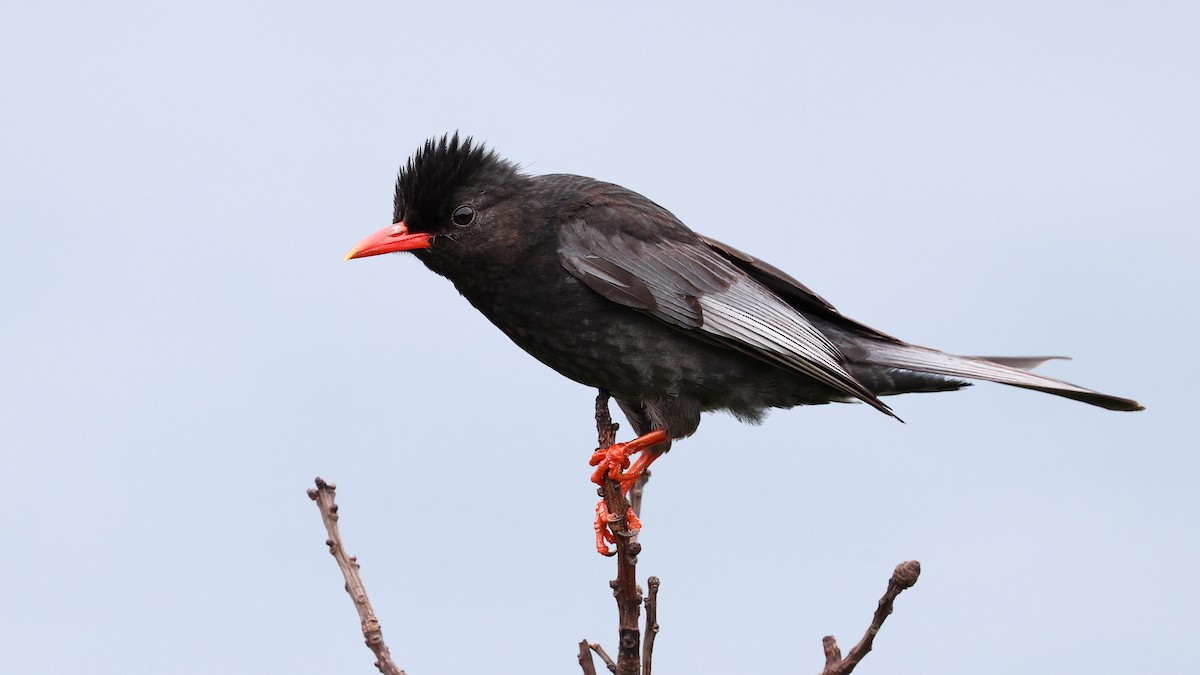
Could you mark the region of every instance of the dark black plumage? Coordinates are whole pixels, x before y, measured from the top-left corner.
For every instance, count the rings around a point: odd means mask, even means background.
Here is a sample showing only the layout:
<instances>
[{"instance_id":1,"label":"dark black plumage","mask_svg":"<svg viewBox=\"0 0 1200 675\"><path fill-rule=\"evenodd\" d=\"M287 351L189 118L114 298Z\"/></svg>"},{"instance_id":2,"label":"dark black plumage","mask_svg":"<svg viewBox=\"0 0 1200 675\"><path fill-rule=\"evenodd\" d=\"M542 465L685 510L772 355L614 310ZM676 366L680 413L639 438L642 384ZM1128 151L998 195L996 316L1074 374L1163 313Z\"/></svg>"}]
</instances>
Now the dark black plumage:
<instances>
[{"instance_id":1,"label":"dark black plumage","mask_svg":"<svg viewBox=\"0 0 1200 675\"><path fill-rule=\"evenodd\" d=\"M1140 410L1140 404L1027 372L1046 358L956 356L909 344L846 317L800 282L765 262L690 230L667 210L631 190L589 178L562 174L531 176L481 146L455 136L428 141L403 167L397 181L394 217L405 237L424 237L412 252L435 272L449 278L464 297L523 349L568 378L612 393L639 433L662 428L673 439L694 433L702 411L727 410L743 420L758 421L768 409L857 399L892 415L879 396L910 392L955 390L968 384L957 377L989 380L1063 396L1113 410Z\"/></svg>"}]
</instances>

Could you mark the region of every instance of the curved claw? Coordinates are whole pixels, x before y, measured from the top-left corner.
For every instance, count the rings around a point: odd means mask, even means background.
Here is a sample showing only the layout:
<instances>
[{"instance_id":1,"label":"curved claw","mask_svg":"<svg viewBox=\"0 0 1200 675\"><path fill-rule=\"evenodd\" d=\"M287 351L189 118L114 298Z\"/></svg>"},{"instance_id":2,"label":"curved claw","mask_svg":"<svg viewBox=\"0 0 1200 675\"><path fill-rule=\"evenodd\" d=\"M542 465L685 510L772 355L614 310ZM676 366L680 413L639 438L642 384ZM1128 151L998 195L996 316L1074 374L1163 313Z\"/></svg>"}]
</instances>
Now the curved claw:
<instances>
[{"instance_id":1,"label":"curved claw","mask_svg":"<svg viewBox=\"0 0 1200 675\"><path fill-rule=\"evenodd\" d=\"M596 517L594 525L596 536L596 549L602 555L609 557L615 555L617 551L609 548L609 544L615 544L617 535L611 529L611 525L619 519L613 517L608 509L605 500L601 499L596 506ZM629 508L625 516L626 531L620 532L621 536L631 536L639 531L642 527L641 521L633 509Z\"/></svg>"},{"instance_id":2,"label":"curved claw","mask_svg":"<svg viewBox=\"0 0 1200 675\"><path fill-rule=\"evenodd\" d=\"M615 537L611 532L608 526L611 519L611 515L604 500L602 498L596 506L596 516L594 527L596 538L596 547L599 554L610 557L616 554L616 550L608 548L608 544L615 544Z\"/></svg>"},{"instance_id":3,"label":"curved claw","mask_svg":"<svg viewBox=\"0 0 1200 675\"><path fill-rule=\"evenodd\" d=\"M626 523L629 533L633 534L639 532L642 528L642 523L632 507L628 509L626 516Z\"/></svg>"},{"instance_id":4,"label":"curved claw","mask_svg":"<svg viewBox=\"0 0 1200 675\"><path fill-rule=\"evenodd\" d=\"M600 484L605 476L613 480L619 480L623 470L629 468L631 463L629 458L628 443L617 443L607 448L596 449L589 461L589 465L597 467L591 478L592 482Z\"/></svg>"},{"instance_id":5,"label":"curved claw","mask_svg":"<svg viewBox=\"0 0 1200 675\"><path fill-rule=\"evenodd\" d=\"M641 454L631 468L630 456L670 440L666 432L662 430L654 430L631 441L622 443L616 443L610 447L597 449L589 460L589 465L597 467L590 480L600 485L605 476L620 483L624 492L628 492L633 484L646 468L657 458L658 454L648 452Z\"/></svg>"}]
</instances>

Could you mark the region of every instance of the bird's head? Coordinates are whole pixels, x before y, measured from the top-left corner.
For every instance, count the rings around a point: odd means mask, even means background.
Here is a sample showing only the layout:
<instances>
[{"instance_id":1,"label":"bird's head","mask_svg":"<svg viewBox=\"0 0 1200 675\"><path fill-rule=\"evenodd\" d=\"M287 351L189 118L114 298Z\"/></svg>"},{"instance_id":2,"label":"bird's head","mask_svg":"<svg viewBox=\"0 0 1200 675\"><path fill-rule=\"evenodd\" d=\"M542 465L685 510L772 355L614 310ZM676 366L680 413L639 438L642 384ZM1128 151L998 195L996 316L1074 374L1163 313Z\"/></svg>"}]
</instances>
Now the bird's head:
<instances>
[{"instance_id":1,"label":"bird's head","mask_svg":"<svg viewBox=\"0 0 1200 675\"><path fill-rule=\"evenodd\" d=\"M489 259L503 259L517 236L521 218L513 199L528 188L529 179L512 164L468 138L462 139L456 133L429 140L402 166L397 178L394 201L394 223L364 238L346 256L345 260L411 250L434 271L452 277L454 268L477 263L481 253Z\"/></svg>"}]
</instances>

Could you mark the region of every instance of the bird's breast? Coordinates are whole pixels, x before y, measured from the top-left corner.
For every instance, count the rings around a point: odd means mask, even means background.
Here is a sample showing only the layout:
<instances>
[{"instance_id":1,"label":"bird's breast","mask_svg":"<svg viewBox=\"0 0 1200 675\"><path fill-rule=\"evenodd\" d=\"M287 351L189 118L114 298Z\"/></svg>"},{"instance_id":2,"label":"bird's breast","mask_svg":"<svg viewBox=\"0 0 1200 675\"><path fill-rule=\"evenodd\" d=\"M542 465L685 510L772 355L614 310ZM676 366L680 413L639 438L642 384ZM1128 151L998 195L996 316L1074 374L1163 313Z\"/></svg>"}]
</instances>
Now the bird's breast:
<instances>
[{"instance_id":1,"label":"bird's breast","mask_svg":"<svg viewBox=\"0 0 1200 675\"><path fill-rule=\"evenodd\" d=\"M690 357L686 348L692 339L638 311L609 302L560 269L536 275L515 273L492 279L486 284L458 289L472 304L521 348L563 375L578 382L632 397L651 389L677 394L682 383L703 378L703 368Z\"/></svg>"}]
</instances>

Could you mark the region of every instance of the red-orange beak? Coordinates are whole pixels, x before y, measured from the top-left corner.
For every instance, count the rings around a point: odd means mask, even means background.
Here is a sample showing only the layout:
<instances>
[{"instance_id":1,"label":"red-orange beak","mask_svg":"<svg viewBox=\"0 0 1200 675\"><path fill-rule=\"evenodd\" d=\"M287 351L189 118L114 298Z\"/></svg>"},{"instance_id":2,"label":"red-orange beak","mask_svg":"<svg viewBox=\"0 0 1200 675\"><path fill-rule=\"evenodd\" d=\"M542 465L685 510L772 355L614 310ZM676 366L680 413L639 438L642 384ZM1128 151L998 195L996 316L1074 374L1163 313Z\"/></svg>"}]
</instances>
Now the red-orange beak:
<instances>
[{"instance_id":1,"label":"red-orange beak","mask_svg":"<svg viewBox=\"0 0 1200 675\"><path fill-rule=\"evenodd\" d=\"M426 233L409 233L406 224L402 221L380 230L364 238L350 250L344 260L378 255L386 253L431 248L434 235Z\"/></svg>"}]
</instances>

